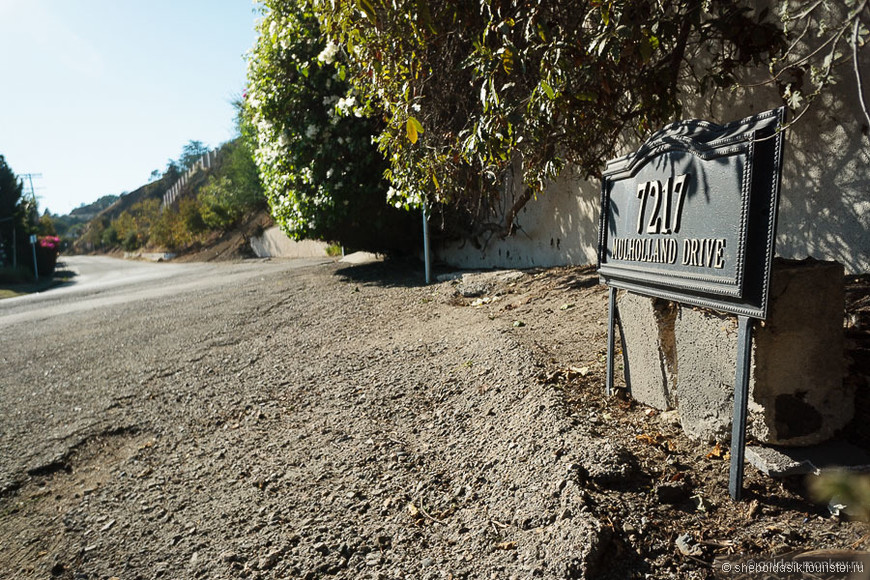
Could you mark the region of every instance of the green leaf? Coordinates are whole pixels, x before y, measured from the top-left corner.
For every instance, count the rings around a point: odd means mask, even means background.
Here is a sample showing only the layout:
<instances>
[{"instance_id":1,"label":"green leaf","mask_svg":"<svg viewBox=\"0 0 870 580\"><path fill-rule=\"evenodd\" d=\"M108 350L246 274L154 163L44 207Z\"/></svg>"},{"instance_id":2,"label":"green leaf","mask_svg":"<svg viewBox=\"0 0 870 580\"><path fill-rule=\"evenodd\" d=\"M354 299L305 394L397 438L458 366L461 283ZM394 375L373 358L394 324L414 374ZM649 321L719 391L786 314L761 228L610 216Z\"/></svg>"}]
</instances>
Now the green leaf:
<instances>
[{"instance_id":1,"label":"green leaf","mask_svg":"<svg viewBox=\"0 0 870 580\"><path fill-rule=\"evenodd\" d=\"M433 34L437 34L437 30L433 22L428 0L416 0L416 2L418 17L424 26L428 27Z\"/></svg>"},{"instance_id":2,"label":"green leaf","mask_svg":"<svg viewBox=\"0 0 870 580\"><path fill-rule=\"evenodd\" d=\"M639 51L643 62L645 63L649 61L651 57L653 52L653 48L647 37L642 37L639 43Z\"/></svg>"},{"instance_id":3,"label":"green leaf","mask_svg":"<svg viewBox=\"0 0 870 580\"><path fill-rule=\"evenodd\" d=\"M540 85L542 89L550 100L555 100L556 96L554 89L545 81L541 81Z\"/></svg>"},{"instance_id":4,"label":"green leaf","mask_svg":"<svg viewBox=\"0 0 870 580\"><path fill-rule=\"evenodd\" d=\"M367 18L373 22L377 21L376 20L376 13L374 7L370 1L371 0L357 0L357 5L359 9L363 11Z\"/></svg>"}]
</instances>

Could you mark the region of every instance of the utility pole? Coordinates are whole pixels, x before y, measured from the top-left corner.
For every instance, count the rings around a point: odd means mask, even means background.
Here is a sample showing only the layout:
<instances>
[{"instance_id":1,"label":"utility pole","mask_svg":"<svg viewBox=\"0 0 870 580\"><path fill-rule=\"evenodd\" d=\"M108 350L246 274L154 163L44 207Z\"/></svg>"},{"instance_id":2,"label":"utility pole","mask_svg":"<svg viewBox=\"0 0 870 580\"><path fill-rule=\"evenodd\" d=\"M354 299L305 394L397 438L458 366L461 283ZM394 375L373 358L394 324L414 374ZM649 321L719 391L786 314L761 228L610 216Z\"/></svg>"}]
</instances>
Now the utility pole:
<instances>
[{"instance_id":1,"label":"utility pole","mask_svg":"<svg viewBox=\"0 0 870 580\"><path fill-rule=\"evenodd\" d=\"M38 209L34 186L33 183L33 178L42 178L42 173L27 173L19 175L22 179L26 178L30 186L30 190L31 194L35 220L34 227L37 227L39 218L38 213ZM38 281L38 269L36 261L35 244L35 235L31 237L31 242L33 254L34 266L34 275ZM13 256L17 253L15 250ZM13 235L13 243L15 241Z\"/></svg>"},{"instance_id":2,"label":"utility pole","mask_svg":"<svg viewBox=\"0 0 870 580\"><path fill-rule=\"evenodd\" d=\"M23 180L25 177L28 181L33 202L35 207L37 202L35 193L35 189L33 183L33 178L42 178L42 173L28 173L26 174L21 174L20 176Z\"/></svg>"}]
</instances>

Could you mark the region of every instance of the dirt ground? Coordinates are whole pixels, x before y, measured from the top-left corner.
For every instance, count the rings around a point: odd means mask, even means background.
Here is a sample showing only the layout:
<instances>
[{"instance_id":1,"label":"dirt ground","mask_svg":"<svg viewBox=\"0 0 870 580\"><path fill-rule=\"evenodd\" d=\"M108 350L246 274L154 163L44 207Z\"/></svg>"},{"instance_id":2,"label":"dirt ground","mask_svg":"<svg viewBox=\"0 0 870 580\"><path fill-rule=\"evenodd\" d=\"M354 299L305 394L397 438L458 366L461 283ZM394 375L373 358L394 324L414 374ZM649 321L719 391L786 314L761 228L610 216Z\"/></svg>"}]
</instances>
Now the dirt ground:
<instances>
[{"instance_id":1,"label":"dirt ground","mask_svg":"<svg viewBox=\"0 0 870 580\"><path fill-rule=\"evenodd\" d=\"M828 556L870 550L870 530L865 523L835 516L808 496L805 478L771 480L747 466L744 501L729 500L727 446L696 443L682 434L675 416L632 403L625 395L603 396L607 294L591 268L565 268L490 274L474 279L470 292L454 279L423 286L417 264L401 262L349 266L333 263L285 273L280 269L159 304L135 303L55 321L50 339L44 327L3 348L0 393L5 409L0 434L0 578L131 579L172 578L762 578L760 574L723 573L722 562L783 555L791 560L813 552ZM867 386L867 279L849 279L847 332L853 362L849 379ZM863 422L846 431L862 446ZM772 577L845 578L846 574Z\"/></svg>"}]
</instances>

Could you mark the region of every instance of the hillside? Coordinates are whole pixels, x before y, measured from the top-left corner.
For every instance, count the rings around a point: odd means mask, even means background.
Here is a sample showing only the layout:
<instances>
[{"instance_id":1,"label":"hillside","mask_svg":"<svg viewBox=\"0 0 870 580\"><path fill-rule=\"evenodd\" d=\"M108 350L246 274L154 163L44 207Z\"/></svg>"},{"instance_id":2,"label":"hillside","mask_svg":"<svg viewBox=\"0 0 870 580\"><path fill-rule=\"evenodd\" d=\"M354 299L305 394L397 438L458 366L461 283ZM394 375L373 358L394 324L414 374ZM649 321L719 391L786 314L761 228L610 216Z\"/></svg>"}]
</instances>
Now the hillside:
<instances>
[{"instance_id":1,"label":"hillside","mask_svg":"<svg viewBox=\"0 0 870 580\"><path fill-rule=\"evenodd\" d=\"M77 208L73 209L69 214L70 217L88 221L94 218L102 211L114 204L121 196L115 195L105 195L94 202L89 204L83 204Z\"/></svg>"},{"instance_id":2,"label":"hillside","mask_svg":"<svg viewBox=\"0 0 870 580\"><path fill-rule=\"evenodd\" d=\"M73 244L72 253L132 254L151 253L195 254L214 244L223 244L219 254L238 254L251 235L248 229L261 227L267 218L263 215L266 205L259 178L248 147L240 138L219 146L218 150L208 151L197 145L197 155L183 157L183 162L170 162L169 170L158 180L146 184L127 194L123 194L92 217ZM230 242L235 231L241 242ZM236 249L229 251L227 243Z\"/></svg>"}]
</instances>

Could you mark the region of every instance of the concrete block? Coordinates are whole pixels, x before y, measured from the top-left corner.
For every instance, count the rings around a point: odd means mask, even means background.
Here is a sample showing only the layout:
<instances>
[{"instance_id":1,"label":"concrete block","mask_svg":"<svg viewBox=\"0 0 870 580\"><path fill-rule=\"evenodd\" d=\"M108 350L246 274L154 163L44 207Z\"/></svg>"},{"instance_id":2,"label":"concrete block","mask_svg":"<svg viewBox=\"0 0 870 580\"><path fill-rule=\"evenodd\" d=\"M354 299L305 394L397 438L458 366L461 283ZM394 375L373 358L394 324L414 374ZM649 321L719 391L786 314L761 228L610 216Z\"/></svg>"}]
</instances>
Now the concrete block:
<instances>
[{"instance_id":1,"label":"concrete block","mask_svg":"<svg viewBox=\"0 0 870 580\"><path fill-rule=\"evenodd\" d=\"M675 362L673 332L673 321L676 311L670 302L620 291L617 301L620 329L623 339L624 368L626 384L633 398L642 403L661 410L673 409L676 404L674 378L674 368Z\"/></svg>"},{"instance_id":2,"label":"concrete block","mask_svg":"<svg viewBox=\"0 0 870 580\"><path fill-rule=\"evenodd\" d=\"M823 470L837 469L863 473L870 471L870 455L862 449L844 441L830 441L822 444L806 447L765 447L754 445L746 446L746 460L764 474L771 477L782 477L811 474Z\"/></svg>"},{"instance_id":3,"label":"concrete block","mask_svg":"<svg viewBox=\"0 0 870 580\"><path fill-rule=\"evenodd\" d=\"M772 273L769 317L755 326L750 381L748 432L762 443L786 446L807 446L828 440L852 419L855 389L844 383L845 366L843 324L844 293L842 265L832 262L777 262ZM674 331L677 357L676 393L684 432L695 438L724 440L730 436L736 360L736 320L732 317L683 305L676 319Z\"/></svg>"},{"instance_id":4,"label":"concrete block","mask_svg":"<svg viewBox=\"0 0 870 580\"><path fill-rule=\"evenodd\" d=\"M736 318L703 309L681 306L676 319L674 329L677 357L676 395L682 428L690 437L707 441L726 440L730 437L730 428L733 409L733 395L736 372L737 338ZM752 417L750 404L750 422Z\"/></svg>"},{"instance_id":5,"label":"concrete block","mask_svg":"<svg viewBox=\"0 0 870 580\"><path fill-rule=\"evenodd\" d=\"M854 413L855 387L844 382L846 367L844 325L844 269L837 262L802 262L778 262L773 271L771 289L771 306L768 320L757 330L755 340L756 357L751 401L765 411L753 423L751 432L759 441L781 445L810 445L829 439L852 419Z\"/></svg>"}]
</instances>

